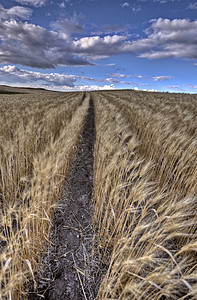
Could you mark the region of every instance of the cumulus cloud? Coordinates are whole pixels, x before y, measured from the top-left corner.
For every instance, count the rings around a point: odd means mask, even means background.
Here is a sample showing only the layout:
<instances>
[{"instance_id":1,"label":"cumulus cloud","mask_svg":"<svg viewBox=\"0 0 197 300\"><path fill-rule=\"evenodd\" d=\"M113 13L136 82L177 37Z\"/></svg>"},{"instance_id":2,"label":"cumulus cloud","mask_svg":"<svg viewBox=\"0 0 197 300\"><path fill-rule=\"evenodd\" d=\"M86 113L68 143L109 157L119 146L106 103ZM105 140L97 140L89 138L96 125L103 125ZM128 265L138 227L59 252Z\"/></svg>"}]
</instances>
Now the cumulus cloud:
<instances>
[{"instance_id":1,"label":"cumulus cloud","mask_svg":"<svg viewBox=\"0 0 197 300\"><path fill-rule=\"evenodd\" d=\"M43 68L54 68L59 65L73 65L78 66L93 65L92 61L120 54L132 54L144 58L153 59L174 57L175 58L186 58L197 59L197 21L192 22L186 19L176 19L172 20L160 18L152 23L145 32L148 37L131 41L131 36L123 33L119 34L110 34L103 36L98 35L81 37L72 36L73 33L84 34L85 30L78 22L76 17L59 20L51 24L51 30L25 22L9 19L5 16L3 20L0 24L0 59L2 63L6 63L19 64L32 67ZM12 8L11 12L19 15L19 10ZM8 14L7 10L2 12L3 16Z\"/></svg>"},{"instance_id":2,"label":"cumulus cloud","mask_svg":"<svg viewBox=\"0 0 197 300\"><path fill-rule=\"evenodd\" d=\"M106 45L110 45L117 44L127 39L125 38L127 37L118 35L114 35L112 36L108 35L104 37L97 36L89 37L85 37L78 40L73 43L74 47L78 50L79 49L83 51L89 51L89 49L99 46L99 51L103 52L103 47L105 48Z\"/></svg>"},{"instance_id":3,"label":"cumulus cloud","mask_svg":"<svg viewBox=\"0 0 197 300\"><path fill-rule=\"evenodd\" d=\"M128 51L135 53L140 57L152 59L167 58L171 57L178 58L186 58L197 59L197 37L196 33L197 29L197 21L192 22L186 19L176 19L172 20L159 18L156 22L153 22L150 28L146 30L147 38L137 40L137 41L129 43L126 47Z\"/></svg>"},{"instance_id":4,"label":"cumulus cloud","mask_svg":"<svg viewBox=\"0 0 197 300\"><path fill-rule=\"evenodd\" d=\"M26 8L21 6L15 6L9 9L5 9L1 4L0 7L0 20L3 21L13 19L21 19L26 20L30 19L30 18L32 14L32 10L30 8Z\"/></svg>"},{"instance_id":5,"label":"cumulus cloud","mask_svg":"<svg viewBox=\"0 0 197 300\"><path fill-rule=\"evenodd\" d=\"M101 37L99 36L85 37L73 42L72 48L75 53L86 56L90 59L97 59L104 58L110 56L114 54L117 54L122 52L122 44L127 38L126 36L122 35L106 35L108 36Z\"/></svg>"},{"instance_id":6,"label":"cumulus cloud","mask_svg":"<svg viewBox=\"0 0 197 300\"><path fill-rule=\"evenodd\" d=\"M30 19L30 18L32 14L32 10L30 8L26 8L21 6L15 6L7 10L8 14L9 15L11 16L20 18L25 20Z\"/></svg>"},{"instance_id":7,"label":"cumulus cloud","mask_svg":"<svg viewBox=\"0 0 197 300\"><path fill-rule=\"evenodd\" d=\"M74 87L74 84L76 80L75 76L63 74L55 73L46 74L38 72L29 71L17 68L16 66L15 66L8 65L1 68L0 69L0 82L5 83L14 83L12 82L19 84L27 84L31 85L33 83L37 85L38 84L43 86L47 85L48 86L52 85L59 86L63 86Z\"/></svg>"},{"instance_id":8,"label":"cumulus cloud","mask_svg":"<svg viewBox=\"0 0 197 300\"><path fill-rule=\"evenodd\" d=\"M147 37L133 41L128 40L126 35L109 35L104 37L96 36L82 38L73 42L73 49L76 53L80 53L92 58L92 60L95 55L95 59L112 55L126 53L130 53L138 56L139 57L151 59L168 58L172 57L177 58L186 58L197 59L197 37L196 33L197 29L197 21L192 22L186 19L176 19L172 20L159 18L159 19L152 23L150 27L146 31Z\"/></svg>"},{"instance_id":9,"label":"cumulus cloud","mask_svg":"<svg viewBox=\"0 0 197 300\"><path fill-rule=\"evenodd\" d=\"M158 91L154 89L150 89L150 90L147 91L149 92L156 92Z\"/></svg>"},{"instance_id":10,"label":"cumulus cloud","mask_svg":"<svg viewBox=\"0 0 197 300\"><path fill-rule=\"evenodd\" d=\"M30 5L36 7L40 7L45 5L47 1L48 0L15 0L16 2L26 5Z\"/></svg>"},{"instance_id":11,"label":"cumulus cloud","mask_svg":"<svg viewBox=\"0 0 197 300\"><path fill-rule=\"evenodd\" d=\"M0 22L0 36L2 42L0 46L0 59L2 63L9 63L25 65L27 66L41 68L54 68L58 65L88 65L92 64L85 59L74 54L72 50L72 45L66 35L65 38L62 34L55 31L49 31L42 27L27 23L19 22L15 20Z\"/></svg>"}]
</instances>

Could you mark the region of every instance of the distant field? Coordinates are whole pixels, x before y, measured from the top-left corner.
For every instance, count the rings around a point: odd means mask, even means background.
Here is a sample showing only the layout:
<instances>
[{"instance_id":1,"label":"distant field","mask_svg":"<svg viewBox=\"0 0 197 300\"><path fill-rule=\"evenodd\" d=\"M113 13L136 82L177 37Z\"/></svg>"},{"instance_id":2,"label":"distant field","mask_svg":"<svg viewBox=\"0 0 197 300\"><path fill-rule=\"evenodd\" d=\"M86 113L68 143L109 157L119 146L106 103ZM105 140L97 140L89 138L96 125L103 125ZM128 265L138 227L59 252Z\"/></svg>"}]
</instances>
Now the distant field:
<instances>
[{"instance_id":1,"label":"distant field","mask_svg":"<svg viewBox=\"0 0 197 300\"><path fill-rule=\"evenodd\" d=\"M0 85L0 94L19 94L23 93L28 94L36 94L40 93L39 94L44 92L47 93L55 93L52 91L48 91L42 88L30 88L14 87L4 85Z\"/></svg>"},{"instance_id":2,"label":"distant field","mask_svg":"<svg viewBox=\"0 0 197 300\"><path fill-rule=\"evenodd\" d=\"M197 299L197 218L196 214L197 204L197 95L141 92L128 90L62 93L33 90L33 94L26 94L29 89L4 88L0 87L0 138L0 253L1 259L0 284L0 299L20 299L24 293L24 284L33 280L35 291L37 286L35 273L39 271L41 258L44 247L49 243L49 236L53 214L61 196L77 146L91 98L94 104L96 138L94 147L93 206L92 223L96 232L96 241L93 245L93 253L99 257L98 264L101 270L100 286L98 290L98 299ZM80 269L82 279L86 272ZM5 93L25 93L9 95Z\"/></svg>"}]
</instances>

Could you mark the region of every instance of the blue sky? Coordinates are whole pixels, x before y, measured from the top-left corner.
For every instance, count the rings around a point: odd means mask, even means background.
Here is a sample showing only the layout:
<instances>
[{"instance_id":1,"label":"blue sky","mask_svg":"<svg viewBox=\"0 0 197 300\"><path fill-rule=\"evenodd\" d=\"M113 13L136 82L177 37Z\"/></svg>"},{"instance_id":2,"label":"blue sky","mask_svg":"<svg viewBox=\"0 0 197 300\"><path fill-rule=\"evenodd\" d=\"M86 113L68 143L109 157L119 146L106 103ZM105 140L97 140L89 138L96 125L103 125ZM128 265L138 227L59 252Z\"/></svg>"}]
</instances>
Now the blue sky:
<instances>
[{"instance_id":1,"label":"blue sky","mask_svg":"<svg viewBox=\"0 0 197 300\"><path fill-rule=\"evenodd\" d=\"M43 87L48 89L65 91L78 90L113 89L137 89L142 90L197 93L197 0L137 0L133 1L105 0L0 0L0 84L5 84L15 86Z\"/></svg>"}]
</instances>

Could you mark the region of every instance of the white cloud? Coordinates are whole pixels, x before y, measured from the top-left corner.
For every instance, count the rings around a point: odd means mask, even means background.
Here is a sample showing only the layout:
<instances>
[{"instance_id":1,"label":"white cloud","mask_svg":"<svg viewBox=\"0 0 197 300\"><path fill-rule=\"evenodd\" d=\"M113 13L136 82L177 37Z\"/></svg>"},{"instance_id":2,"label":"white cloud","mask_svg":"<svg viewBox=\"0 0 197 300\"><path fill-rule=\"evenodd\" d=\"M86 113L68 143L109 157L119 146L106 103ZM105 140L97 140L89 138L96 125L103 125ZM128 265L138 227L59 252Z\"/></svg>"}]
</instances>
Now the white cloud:
<instances>
[{"instance_id":1,"label":"white cloud","mask_svg":"<svg viewBox=\"0 0 197 300\"><path fill-rule=\"evenodd\" d=\"M79 24L78 23L77 17L73 16L72 18L68 19L62 19L51 23L51 26L54 31L58 32L60 37L61 37L64 39L68 39L72 33L83 33L84 31L84 27Z\"/></svg>"},{"instance_id":2,"label":"white cloud","mask_svg":"<svg viewBox=\"0 0 197 300\"><path fill-rule=\"evenodd\" d=\"M140 79L144 78L142 79L146 78L145 77L141 75L137 74L128 74L130 75L119 73L115 73L111 74L111 77L120 78L129 78L134 77Z\"/></svg>"},{"instance_id":3,"label":"white cloud","mask_svg":"<svg viewBox=\"0 0 197 300\"><path fill-rule=\"evenodd\" d=\"M142 39L129 43L125 47L129 51L137 54L139 57L152 59L167 58L171 57L178 58L186 58L197 59L197 37L196 33L197 29L197 21L192 22L186 19L176 19L172 20L159 18L156 22L152 23L151 27L146 32L148 36L146 38Z\"/></svg>"},{"instance_id":4,"label":"white cloud","mask_svg":"<svg viewBox=\"0 0 197 300\"><path fill-rule=\"evenodd\" d=\"M187 9L196 10L197 10L197 2L193 2L195 3L190 3L188 7L187 8Z\"/></svg>"},{"instance_id":5,"label":"white cloud","mask_svg":"<svg viewBox=\"0 0 197 300\"><path fill-rule=\"evenodd\" d=\"M86 90L84 91L91 90L114 90L115 88L114 84L112 84L108 85L100 86L96 85L92 85L88 86L90 85L75 86L75 90Z\"/></svg>"},{"instance_id":6,"label":"white cloud","mask_svg":"<svg viewBox=\"0 0 197 300\"><path fill-rule=\"evenodd\" d=\"M88 51L92 48L99 46L100 50L100 51L97 52L105 52L106 46L109 47L110 45L114 45L119 43L125 40L126 38L125 36L115 35L112 36L108 35L104 37L103 38L99 36L85 37L73 42L73 44L77 51L78 50L88 50Z\"/></svg>"},{"instance_id":7,"label":"white cloud","mask_svg":"<svg viewBox=\"0 0 197 300\"><path fill-rule=\"evenodd\" d=\"M54 68L59 65L92 65L92 61L120 54L131 54L139 57L151 59L166 58L172 57L177 58L186 58L197 59L197 21L192 22L186 19L178 19L170 20L160 18L152 23L150 27L146 31L147 37L145 38L132 41L130 35L123 34L109 34L101 37L100 35L81 37L83 38L72 37L72 33L80 33L84 35L84 28L78 22L77 17L59 20L51 24L51 30L25 22L24 23L17 20L8 19L8 12L4 8L0 14L2 20L0 23L0 57L2 63L20 64L32 67L43 68ZM23 14L22 10L12 8L11 12L17 14ZM164 77L157 80L171 79L168 77Z\"/></svg>"},{"instance_id":8,"label":"white cloud","mask_svg":"<svg viewBox=\"0 0 197 300\"><path fill-rule=\"evenodd\" d=\"M109 64L104 65L106 66L115 66L117 64L113 63L109 63Z\"/></svg>"},{"instance_id":9,"label":"white cloud","mask_svg":"<svg viewBox=\"0 0 197 300\"><path fill-rule=\"evenodd\" d=\"M103 37L97 36L85 37L75 41L73 41L72 47L72 51L73 51L79 55L81 55L85 56L89 59L96 60L108 57L114 54L117 54L122 52L122 44L127 38L126 36L122 35L108 35Z\"/></svg>"},{"instance_id":10,"label":"white cloud","mask_svg":"<svg viewBox=\"0 0 197 300\"><path fill-rule=\"evenodd\" d=\"M168 80L173 78L175 77L169 76L154 76L156 77L152 77L153 81L163 81Z\"/></svg>"},{"instance_id":11,"label":"white cloud","mask_svg":"<svg viewBox=\"0 0 197 300\"><path fill-rule=\"evenodd\" d=\"M140 79L150 80L157 81L163 81L168 80L173 78L175 77L169 76L156 76L152 77L144 76L137 74L130 74L130 75L118 73L114 73L110 75L112 76L110 77L119 78L129 78L134 77ZM145 85L144 83L143 85Z\"/></svg>"},{"instance_id":12,"label":"white cloud","mask_svg":"<svg viewBox=\"0 0 197 300\"><path fill-rule=\"evenodd\" d=\"M153 18L155 19L151 19L150 18L149 23L153 23L157 21L157 19Z\"/></svg>"},{"instance_id":13,"label":"white cloud","mask_svg":"<svg viewBox=\"0 0 197 300\"><path fill-rule=\"evenodd\" d=\"M104 82L102 81L106 82L115 83L113 84L117 83L116 84L131 85L136 85L140 86L138 85L146 86L150 84L140 83L132 82L128 81L124 81L117 79L111 78L107 78L103 80L96 80L94 81L99 81Z\"/></svg>"},{"instance_id":14,"label":"white cloud","mask_svg":"<svg viewBox=\"0 0 197 300\"><path fill-rule=\"evenodd\" d=\"M80 79L88 81L103 82L114 84L132 85L139 85L146 86L150 84L139 83L133 82L123 81L118 79L110 78L101 79L89 77L83 76L77 76L79 75L75 76L76 79Z\"/></svg>"},{"instance_id":15,"label":"white cloud","mask_svg":"<svg viewBox=\"0 0 197 300\"><path fill-rule=\"evenodd\" d=\"M80 57L73 53L72 42L68 39L68 35L63 36L61 31L49 31L42 27L33 24L18 22L14 20L10 21L5 21L0 23L0 37L2 42L0 45L0 55L2 63L9 63L25 65L27 66L41 68L54 68L58 65L91 65L88 61L82 57Z\"/></svg>"},{"instance_id":16,"label":"white cloud","mask_svg":"<svg viewBox=\"0 0 197 300\"><path fill-rule=\"evenodd\" d=\"M144 91L153 92L157 92L157 90L153 89L148 89L150 90L144 89L142 90L137 87L135 87L134 90L137 91Z\"/></svg>"},{"instance_id":17,"label":"white cloud","mask_svg":"<svg viewBox=\"0 0 197 300\"><path fill-rule=\"evenodd\" d=\"M35 72L22 69L12 65L6 65L0 69L0 84L6 84L22 86L39 87L50 89L59 90L78 90L82 89L87 90L92 90L101 89L99 90L108 89L114 89L116 84L137 86L144 85L149 85L147 84L141 84L133 82L127 82L120 80L112 78L100 79L89 77L84 76L63 74L55 73L47 73ZM88 85L87 84L80 86L76 84L78 79L82 80L83 82L87 81L105 83L104 86L99 86L94 84Z\"/></svg>"},{"instance_id":18,"label":"white cloud","mask_svg":"<svg viewBox=\"0 0 197 300\"><path fill-rule=\"evenodd\" d=\"M5 9L1 4L0 6L0 18L1 22L3 19L4 21L7 20L15 19L17 18L26 20L30 19L30 18L32 14L32 10L30 8L26 8L21 6L15 6L9 9Z\"/></svg>"},{"instance_id":19,"label":"white cloud","mask_svg":"<svg viewBox=\"0 0 197 300\"><path fill-rule=\"evenodd\" d=\"M31 9L19 6L15 6L11 8L7 10L7 11L10 16L17 17L22 19L26 19L26 20L30 18L32 14L32 10Z\"/></svg>"},{"instance_id":20,"label":"white cloud","mask_svg":"<svg viewBox=\"0 0 197 300\"><path fill-rule=\"evenodd\" d=\"M62 74L56 73L44 74L46 73L34 72L25 70L17 68L16 66L15 66L8 65L1 68L0 69L0 81L2 84L9 83L13 83L21 85L21 84L26 85L30 85L34 84L42 86L51 86L49 85L63 86L74 87L74 84L76 80L75 76L71 75Z\"/></svg>"},{"instance_id":21,"label":"white cloud","mask_svg":"<svg viewBox=\"0 0 197 300\"><path fill-rule=\"evenodd\" d=\"M128 78L133 77L133 75L129 75L118 73L114 73L110 75L113 77L118 78Z\"/></svg>"},{"instance_id":22,"label":"white cloud","mask_svg":"<svg viewBox=\"0 0 197 300\"><path fill-rule=\"evenodd\" d=\"M125 7L129 7L130 6L128 2L125 2L120 6Z\"/></svg>"},{"instance_id":23,"label":"white cloud","mask_svg":"<svg viewBox=\"0 0 197 300\"><path fill-rule=\"evenodd\" d=\"M136 14L141 11L141 5L137 5L136 7L136 5L132 7L132 10L134 14Z\"/></svg>"},{"instance_id":24,"label":"white cloud","mask_svg":"<svg viewBox=\"0 0 197 300\"><path fill-rule=\"evenodd\" d=\"M30 5L36 7L40 7L45 5L47 1L48 0L15 0L16 2L26 5Z\"/></svg>"},{"instance_id":25,"label":"white cloud","mask_svg":"<svg viewBox=\"0 0 197 300\"><path fill-rule=\"evenodd\" d=\"M62 2L59 4L60 8L65 8L65 4L66 3Z\"/></svg>"},{"instance_id":26,"label":"white cloud","mask_svg":"<svg viewBox=\"0 0 197 300\"><path fill-rule=\"evenodd\" d=\"M116 87L112 84L110 85L99 86L97 85L76 85L73 87L62 86L61 88L57 86L46 86L45 88L54 90L63 91L86 91L103 90L114 90L115 88Z\"/></svg>"}]
</instances>

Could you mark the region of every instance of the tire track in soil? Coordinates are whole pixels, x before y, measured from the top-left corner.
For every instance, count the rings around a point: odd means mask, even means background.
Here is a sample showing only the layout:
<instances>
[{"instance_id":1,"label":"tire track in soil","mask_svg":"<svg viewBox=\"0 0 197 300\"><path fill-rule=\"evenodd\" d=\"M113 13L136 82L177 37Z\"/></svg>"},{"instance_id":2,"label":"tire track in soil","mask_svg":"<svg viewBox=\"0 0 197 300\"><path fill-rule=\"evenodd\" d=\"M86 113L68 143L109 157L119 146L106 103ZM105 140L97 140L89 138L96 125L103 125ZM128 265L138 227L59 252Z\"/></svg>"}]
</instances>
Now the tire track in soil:
<instances>
[{"instance_id":1,"label":"tire track in soil","mask_svg":"<svg viewBox=\"0 0 197 300\"><path fill-rule=\"evenodd\" d=\"M92 242L95 235L92 224L92 213L93 205L92 201L93 181L93 159L95 136L94 103L90 98L89 109L85 121L84 126L75 156L70 170L70 174L65 187L62 197L54 215L52 229L51 227L50 242L47 251L48 254L43 257L43 263L41 269L36 293L29 293L29 300L37 299L58 300L75 300L82 299L95 300L99 284L99 263L97 263L95 257L92 258Z\"/></svg>"}]
</instances>

